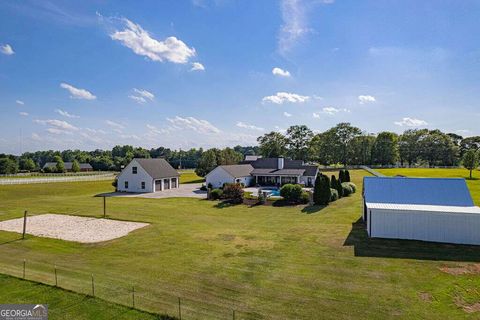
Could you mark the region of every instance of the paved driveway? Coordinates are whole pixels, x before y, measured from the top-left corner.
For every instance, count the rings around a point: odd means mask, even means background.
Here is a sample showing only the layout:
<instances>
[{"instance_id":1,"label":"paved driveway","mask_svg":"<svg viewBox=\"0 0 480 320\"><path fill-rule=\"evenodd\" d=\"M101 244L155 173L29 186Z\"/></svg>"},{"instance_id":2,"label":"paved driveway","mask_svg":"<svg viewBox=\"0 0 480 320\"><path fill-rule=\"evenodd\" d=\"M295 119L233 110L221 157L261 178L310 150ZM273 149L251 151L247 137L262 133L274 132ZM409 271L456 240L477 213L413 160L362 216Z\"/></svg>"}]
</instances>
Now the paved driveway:
<instances>
[{"instance_id":1,"label":"paved driveway","mask_svg":"<svg viewBox=\"0 0 480 320\"><path fill-rule=\"evenodd\" d=\"M168 198L179 197L202 198L206 198L208 192L204 191L201 191L200 188L203 184L190 184L180 184L179 188L150 193L135 193L115 192L97 195L99 196L114 197L130 197L153 198Z\"/></svg>"}]
</instances>

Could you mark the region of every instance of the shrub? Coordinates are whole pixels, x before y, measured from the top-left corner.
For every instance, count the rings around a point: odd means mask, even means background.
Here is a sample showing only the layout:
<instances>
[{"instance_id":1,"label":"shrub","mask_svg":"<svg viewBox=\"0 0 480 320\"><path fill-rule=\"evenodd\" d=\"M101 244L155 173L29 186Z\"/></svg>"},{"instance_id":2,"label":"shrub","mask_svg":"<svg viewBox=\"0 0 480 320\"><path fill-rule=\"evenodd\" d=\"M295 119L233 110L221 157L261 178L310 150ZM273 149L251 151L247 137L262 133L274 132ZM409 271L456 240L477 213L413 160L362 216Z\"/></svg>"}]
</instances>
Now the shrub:
<instances>
[{"instance_id":1,"label":"shrub","mask_svg":"<svg viewBox=\"0 0 480 320\"><path fill-rule=\"evenodd\" d=\"M338 197L340 198L344 196L343 194L343 190L342 185L339 179L338 181L337 179L336 184L336 189L338 193Z\"/></svg>"},{"instance_id":2,"label":"shrub","mask_svg":"<svg viewBox=\"0 0 480 320\"><path fill-rule=\"evenodd\" d=\"M266 197L263 192L259 191L258 194L258 203L263 204L265 204L267 199L266 198Z\"/></svg>"},{"instance_id":3,"label":"shrub","mask_svg":"<svg viewBox=\"0 0 480 320\"><path fill-rule=\"evenodd\" d=\"M72 172L76 172L75 173L80 171L80 166L78 161L76 160L75 159L72 163L72 169L71 167Z\"/></svg>"},{"instance_id":4,"label":"shrub","mask_svg":"<svg viewBox=\"0 0 480 320\"><path fill-rule=\"evenodd\" d=\"M353 192L353 190L351 186L350 186L348 182L345 182L341 184L342 186L343 192L343 196L346 196L344 197L351 195Z\"/></svg>"},{"instance_id":5,"label":"shrub","mask_svg":"<svg viewBox=\"0 0 480 320\"><path fill-rule=\"evenodd\" d=\"M352 182L347 182L348 184L352 189L352 193L355 193L357 190L357 186Z\"/></svg>"},{"instance_id":6,"label":"shrub","mask_svg":"<svg viewBox=\"0 0 480 320\"><path fill-rule=\"evenodd\" d=\"M242 187L241 184L237 183L233 183L231 184L224 184L223 191L223 197L232 201L232 203L242 203L243 201L243 194L244 192Z\"/></svg>"},{"instance_id":7,"label":"shrub","mask_svg":"<svg viewBox=\"0 0 480 320\"><path fill-rule=\"evenodd\" d=\"M201 191L207 191L207 187L203 184L202 185L200 188Z\"/></svg>"},{"instance_id":8,"label":"shrub","mask_svg":"<svg viewBox=\"0 0 480 320\"><path fill-rule=\"evenodd\" d=\"M310 201L310 196L309 192L304 191L301 193L300 202L300 203L304 204L308 204Z\"/></svg>"},{"instance_id":9,"label":"shrub","mask_svg":"<svg viewBox=\"0 0 480 320\"><path fill-rule=\"evenodd\" d=\"M340 170L339 173L339 179L338 179L340 182L341 183L345 182L345 172L344 170Z\"/></svg>"},{"instance_id":10,"label":"shrub","mask_svg":"<svg viewBox=\"0 0 480 320\"><path fill-rule=\"evenodd\" d=\"M328 177L324 175L320 174L317 178L315 182L314 193L314 200L315 204L320 205L328 205L331 195L330 185L330 181Z\"/></svg>"},{"instance_id":11,"label":"shrub","mask_svg":"<svg viewBox=\"0 0 480 320\"><path fill-rule=\"evenodd\" d=\"M331 189L331 193L330 202L333 202L339 199L338 191L336 189L332 188Z\"/></svg>"},{"instance_id":12,"label":"shrub","mask_svg":"<svg viewBox=\"0 0 480 320\"><path fill-rule=\"evenodd\" d=\"M337 180L334 174L333 176L332 174L331 178L330 187L336 189L337 187Z\"/></svg>"},{"instance_id":13,"label":"shrub","mask_svg":"<svg viewBox=\"0 0 480 320\"><path fill-rule=\"evenodd\" d=\"M207 188L210 189L214 188L212 187L214 186L210 183L209 182Z\"/></svg>"},{"instance_id":14,"label":"shrub","mask_svg":"<svg viewBox=\"0 0 480 320\"><path fill-rule=\"evenodd\" d=\"M302 188L300 185L288 184L283 185L280 190L280 194L284 199L285 201L293 203L299 203L301 199L302 192Z\"/></svg>"},{"instance_id":15,"label":"shrub","mask_svg":"<svg viewBox=\"0 0 480 320\"><path fill-rule=\"evenodd\" d=\"M217 200L221 198L223 194L223 191L220 189L214 189L210 191L210 198L213 200Z\"/></svg>"},{"instance_id":16,"label":"shrub","mask_svg":"<svg viewBox=\"0 0 480 320\"><path fill-rule=\"evenodd\" d=\"M48 167L43 168L43 172L46 173L52 173L54 171L53 168L46 166Z\"/></svg>"},{"instance_id":17,"label":"shrub","mask_svg":"<svg viewBox=\"0 0 480 320\"><path fill-rule=\"evenodd\" d=\"M116 190L118 185L118 180L116 179L112 182L112 186L115 187Z\"/></svg>"}]
</instances>

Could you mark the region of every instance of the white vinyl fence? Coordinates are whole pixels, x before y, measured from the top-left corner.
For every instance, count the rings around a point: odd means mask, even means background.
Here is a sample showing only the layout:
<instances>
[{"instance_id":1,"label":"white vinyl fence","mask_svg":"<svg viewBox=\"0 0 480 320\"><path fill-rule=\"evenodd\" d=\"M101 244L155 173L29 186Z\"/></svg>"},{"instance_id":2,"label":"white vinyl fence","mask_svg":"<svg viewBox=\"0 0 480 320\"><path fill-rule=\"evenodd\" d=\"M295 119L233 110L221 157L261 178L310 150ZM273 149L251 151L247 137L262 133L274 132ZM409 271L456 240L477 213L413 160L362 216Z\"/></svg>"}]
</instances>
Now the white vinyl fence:
<instances>
[{"instance_id":1,"label":"white vinyl fence","mask_svg":"<svg viewBox=\"0 0 480 320\"><path fill-rule=\"evenodd\" d=\"M0 179L0 185L26 184L43 183L66 182L92 181L113 180L116 175L115 173L105 173L103 174L79 175L75 176L71 175L71 176L50 176L42 177L22 178L14 179L16 178Z\"/></svg>"}]
</instances>

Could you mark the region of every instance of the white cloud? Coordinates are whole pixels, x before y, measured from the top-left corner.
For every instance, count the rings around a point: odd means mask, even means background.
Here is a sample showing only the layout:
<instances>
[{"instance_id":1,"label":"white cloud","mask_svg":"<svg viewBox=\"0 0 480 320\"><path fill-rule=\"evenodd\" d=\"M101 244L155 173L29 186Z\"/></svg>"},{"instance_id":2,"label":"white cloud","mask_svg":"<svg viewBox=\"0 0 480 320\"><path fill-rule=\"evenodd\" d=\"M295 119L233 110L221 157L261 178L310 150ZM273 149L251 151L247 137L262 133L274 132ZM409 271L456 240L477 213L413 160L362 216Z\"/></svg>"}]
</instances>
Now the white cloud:
<instances>
[{"instance_id":1,"label":"white cloud","mask_svg":"<svg viewBox=\"0 0 480 320\"><path fill-rule=\"evenodd\" d=\"M18 113L22 116L28 116L30 115L26 112L20 112Z\"/></svg>"},{"instance_id":2,"label":"white cloud","mask_svg":"<svg viewBox=\"0 0 480 320\"><path fill-rule=\"evenodd\" d=\"M138 135L132 134L123 134L119 136L122 137L120 138L127 139L140 140L140 137L136 136Z\"/></svg>"},{"instance_id":3,"label":"white cloud","mask_svg":"<svg viewBox=\"0 0 480 320\"><path fill-rule=\"evenodd\" d=\"M0 46L0 52L6 55L13 55L15 53L13 49L9 44L5 44L5 45Z\"/></svg>"},{"instance_id":4,"label":"white cloud","mask_svg":"<svg viewBox=\"0 0 480 320\"><path fill-rule=\"evenodd\" d=\"M126 128L123 125L116 122L110 120L106 120L105 123L109 126L115 129L119 129L120 130Z\"/></svg>"},{"instance_id":5,"label":"white cloud","mask_svg":"<svg viewBox=\"0 0 480 320\"><path fill-rule=\"evenodd\" d=\"M171 130L162 128L160 129L153 125L149 124L146 125L146 126L149 130L150 135L157 135L166 134L170 132L170 131Z\"/></svg>"},{"instance_id":6,"label":"white cloud","mask_svg":"<svg viewBox=\"0 0 480 320\"><path fill-rule=\"evenodd\" d=\"M32 136L32 139L36 141L40 141L41 139L41 137L36 133L32 133L31 138Z\"/></svg>"},{"instance_id":7,"label":"white cloud","mask_svg":"<svg viewBox=\"0 0 480 320\"><path fill-rule=\"evenodd\" d=\"M142 104L146 103L146 99L140 96L130 95L128 97L133 100L137 102L138 103Z\"/></svg>"},{"instance_id":8,"label":"white cloud","mask_svg":"<svg viewBox=\"0 0 480 320\"><path fill-rule=\"evenodd\" d=\"M73 133L70 131L64 130L56 128L48 128L46 131L52 134L60 135L61 134L65 134L70 135Z\"/></svg>"},{"instance_id":9,"label":"white cloud","mask_svg":"<svg viewBox=\"0 0 480 320\"><path fill-rule=\"evenodd\" d=\"M428 124L426 121L414 118L413 118L406 117L399 121L393 123L399 126L414 127L424 126L427 126Z\"/></svg>"},{"instance_id":10,"label":"white cloud","mask_svg":"<svg viewBox=\"0 0 480 320\"><path fill-rule=\"evenodd\" d=\"M242 122L237 122L236 126L242 128L250 129L252 130L263 131L266 129L259 127L249 124Z\"/></svg>"},{"instance_id":11,"label":"white cloud","mask_svg":"<svg viewBox=\"0 0 480 320\"><path fill-rule=\"evenodd\" d=\"M85 128L86 131L90 133L97 134L106 134L106 132L104 130L100 129L96 129L88 128L89 127Z\"/></svg>"},{"instance_id":12,"label":"white cloud","mask_svg":"<svg viewBox=\"0 0 480 320\"><path fill-rule=\"evenodd\" d=\"M315 118L320 118L320 114L319 113L315 113L314 111L313 116Z\"/></svg>"},{"instance_id":13,"label":"white cloud","mask_svg":"<svg viewBox=\"0 0 480 320\"><path fill-rule=\"evenodd\" d=\"M290 77L291 75L289 71L276 67L272 69L272 74L277 76L284 77Z\"/></svg>"},{"instance_id":14,"label":"white cloud","mask_svg":"<svg viewBox=\"0 0 480 320\"><path fill-rule=\"evenodd\" d=\"M267 96L262 99L263 102L268 102L278 104L283 104L284 102L297 103L303 103L309 100L311 98L308 96L304 96L293 93L281 92L277 92L275 95Z\"/></svg>"},{"instance_id":15,"label":"white cloud","mask_svg":"<svg viewBox=\"0 0 480 320\"><path fill-rule=\"evenodd\" d=\"M65 89L69 91L71 95L70 97L73 99L78 99L93 100L97 97L90 92L84 89L77 88L69 84L65 83L60 83L60 87Z\"/></svg>"},{"instance_id":16,"label":"white cloud","mask_svg":"<svg viewBox=\"0 0 480 320\"><path fill-rule=\"evenodd\" d=\"M368 95L359 95L358 98L360 104L364 104L376 102L376 98L374 96Z\"/></svg>"},{"instance_id":17,"label":"white cloud","mask_svg":"<svg viewBox=\"0 0 480 320\"><path fill-rule=\"evenodd\" d=\"M322 110L323 113L327 114L332 115L336 114L340 112L349 112L351 111L345 108L341 108L329 107L324 107Z\"/></svg>"},{"instance_id":18,"label":"white cloud","mask_svg":"<svg viewBox=\"0 0 480 320\"><path fill-rule=\"evenodd\" d=\"M179 116L174 117L176 118L166 118L172 124L174 129L190 129L199 133L218 133L221 131L206 120L197 119L193 117L188 117L184 118Z\"/></svg>"},{"instance_id":19,"label":"white cloud","mask_svg":"<svg viewBox=\"0 0 480 320\"><path fill-rule=\"evenodd\" d=\"M205 68L202 63L197 62L193 62L190 71L204 71L205 69Z\"/></svg>"},{"instance_id":20,"label":"white cloud","mask_svg":"<svg viewBox=\"0 0 480 320\"><path fill-rule=\"evenodd\" d=\"M286 117L290 117L293 115L287 112L285 112L282 114Z\"/></svg>"},{"instance_id":21,"label":"white cloud","mask_svg":"<svg viewBox=\"0 0 480 320\"><path fill-rule=\"evenodd\" d=\"M165 60L175 63L187 63L190 58L195 56L196 53L194 48L190 48L182 41L173 36L169 37L162 41L154 39L150 34L139 25L123 17L122 22L124 23L125 29L121 31L117 30L110 35L113 40L120 41L125 46L129 48L138 55L144 56L154 61L159 61L161 62Z\"/></svg>"},{"instance_id":22,"label":"white cloud","mask_svg":"<svg viewBox=\"0 0 480 320\"><path fill-rule=\"evenodd\" d=\"M140 96L144 98L148 99L152 101L154 100L155 96L154 94L148 91L147 90L134 88L133 90Z\"/></svg>"},{"instance_id":23,"label":"white cloud","mask_svg":"<svg viewBox=\"0 0 480 320\"><path fill-rule=\"evenodd\" d=\"M37 119L33 122L44 125L49 125L49 126L64 130L70 130L74 131L79 129L78 128L65 121L55 119L47 120L39 120Z\"/></svg>"},{"instance_id":24,"label":"white cloud","mask_svg":"<svg viewBox=\"0 0 480 320\"><path fill-rule=\"evenodd\" d=\"M278 40L278 49L280 54L284 54L291 50L297 41L303 38L304 36L313 30L307 26L306 8L302 0L281 0L281 11L283 23L280 29Z\"/></svg>"},{"instance_id":25,"label":"white cloud","mask_svg":"<svg viewBox=\"0 0 480 320\"><path fill-rule=\"evenodd\" d=\"M24 105L25 103L21 100L16 100L16 103L20 105Z\"/></svg>"},{"instance_id":26,"label":"white cloud","mask_svg":"<svg viewBox=\"0 0 480 320\"><path fill-rule=\"evenodd\" d=\"M72 114L71 114L66 111L60 109L56 109L55 112L65 117L72 118L79 118L79 116Z\"/></svg>"}]
</instances>

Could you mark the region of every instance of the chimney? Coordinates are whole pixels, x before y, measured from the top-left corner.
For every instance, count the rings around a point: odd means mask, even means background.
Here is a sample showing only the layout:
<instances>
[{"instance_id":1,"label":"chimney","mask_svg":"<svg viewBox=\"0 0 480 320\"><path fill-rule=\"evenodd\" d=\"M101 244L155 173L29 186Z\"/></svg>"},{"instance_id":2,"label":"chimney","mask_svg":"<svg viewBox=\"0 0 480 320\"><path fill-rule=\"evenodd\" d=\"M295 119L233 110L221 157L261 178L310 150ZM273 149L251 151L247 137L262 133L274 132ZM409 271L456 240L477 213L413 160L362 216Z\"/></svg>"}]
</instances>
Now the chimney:
<instances>
[{"instance_id":1,"label":"chimney","mask_svg":"<svg viewBox=\"0 0 480 320\"><path fill-rule=\"evenodd\" d=\"M284 168L284 159L282 156L281 158L277 158L277 167L279 170Z\"/></svg>"}]
</instances>

